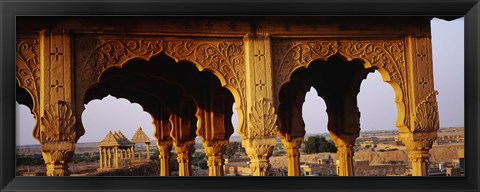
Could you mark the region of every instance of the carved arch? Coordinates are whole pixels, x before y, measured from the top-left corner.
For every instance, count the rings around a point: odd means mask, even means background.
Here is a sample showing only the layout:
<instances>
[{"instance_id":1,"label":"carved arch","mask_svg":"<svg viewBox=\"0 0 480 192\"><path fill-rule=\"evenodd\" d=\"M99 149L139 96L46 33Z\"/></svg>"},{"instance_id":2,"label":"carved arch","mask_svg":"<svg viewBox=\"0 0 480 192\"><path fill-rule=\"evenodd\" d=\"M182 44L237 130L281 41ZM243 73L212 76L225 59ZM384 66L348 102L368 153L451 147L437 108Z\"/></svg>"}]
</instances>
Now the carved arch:
<instances>
[{"instance_id":1,"label":"carved arch","mask_svg":"<svg viewBox=\"0 0 480 192\"><path fill-rule=\"evenodd\" d=\"M182 61L187 61L194 64L199 71L207 70L213 73L220 81L223 87L227 88L231 92L234 97L238 114L239 122L238 126L240 131L245 126L242 119L246 116L245 101L245 78L244 47L242 39L226 38L217 39L213 38L183 38L151 36L136 36L132 37L81 35L75 37L76 52L75 55L75 73L77 78L75 83L78 115L83 111L83 97L89 87L99 80L100 75L108 68L112 66L121 66L133 58L138 58L149 61L152 56L157 55L163 52L177 62Z\"/></svg>"},{"instance_id":2,"label":"carved arch","mask_svg":"<svg viewBox=\"0 0 480 192\"><path fill-rule=\"evenodd\" d=\"M364 68L373 68L379 71L384 81L390 84L394 90L398 114L396 126L401 130L408 130L409 120L409 115L406 106L408 106L408 98L406 74L406 64L405 41L402 39L376 40L364 40L360 39L346 40L333 40L327 39L323 40L313 39L272 39L272 45L274 80L274 93L277 95L275 103L277 110L279 105L278 97L280 90L289 80L293 72L301 68L307 68L309 64L316 60L326 60L335 55L339 55L344 58L349 62L353 60L361 60L364 64Z\"/></svg>"}]
</instances>

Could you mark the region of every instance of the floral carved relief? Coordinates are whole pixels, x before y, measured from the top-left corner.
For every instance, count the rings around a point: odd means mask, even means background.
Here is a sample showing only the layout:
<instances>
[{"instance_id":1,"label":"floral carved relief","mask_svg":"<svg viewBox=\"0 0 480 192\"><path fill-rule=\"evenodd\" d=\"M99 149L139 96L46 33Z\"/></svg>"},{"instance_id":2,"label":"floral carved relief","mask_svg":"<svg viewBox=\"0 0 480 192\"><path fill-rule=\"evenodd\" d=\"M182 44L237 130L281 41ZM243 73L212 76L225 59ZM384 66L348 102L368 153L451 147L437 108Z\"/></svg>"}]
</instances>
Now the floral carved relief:
<instances>
[{"instance_id":1,"label":"floral carved relief","mask_svg":"<svg viewBox=\"0 0 480 192\"><path fill-rule=\"evenodd\" d=\"M82 107L84 95L89 87L97 82L101 74L108 68L114 66L121 66L129 60L135 58L139 58L144 60L148 60L153 56L162 52L177 61L188 61L194 63L201 70L207 70L213 72L221 81L223 85L231 90L239 103L244 109L245 97L245 80L244 47L242 39L230 39L226 38L218 39L213 38L209 39L205 39L162 37L141 36L123 37L110 36L105 37L82 35L75 38L76 51L75 56L75 73L77 78L75 83L77 92L77 106Z\"/></svg>"},{"instance_id":2,"label":"floral carved relief","mask_svg":"<svg viewBox=\"0 0 480 192\"><path fill-rule=\"evenodd\" d=\"M248 135L249 138L253 138L261 136L275 136L277 132L277 116L274 109L273 104L268 100L264 98L260 98L251 108L251 112L249 116L250 120L250 127Z\"/></svg>"},{"instance_id":3,"label":"floral carved relief","mask_svg":"<svg viewBox=\"0 0 480 192\"><path fill-rule=\"evenodd\" d=\"M367 62L377 69L382 69L386 71L390 77L390 81L396 83L401 89L402 98L398 98L397 102L403 102L404 106L408 106L407 99L408 93L406 89L406 77L405 44L404 40L324 40L272 39L273 57L273 70L275 75L274 80L274 92L278 95L281 88L289 79L293 72L300 67L307 67L313 61L318 59L325 60L334 55L339 54L349 60L360 59ZM408 126L408 118L404 118L404 124ZM279 102L277 99L274 104L278 106Z\"/></svg>"},{"instance_id":4,"label":"floral carved relief","mask_svg":"<svg viewBox=\"0 0 480 192\"><path fill-rule=\"evenodd\" d=\"M415 124L414 129L416 130L410 130L413 132L428 132L437 131L439 128L439 120L437 103L434 100L434 96L438 94L438 92L437 91L433 91L422 101L417 105L416 109L415 120Z\"/></svg>"},{"instance_id":5,"label":"floral carved relief","mask_svg":"<svg viewBox=\"0 0 480 192\"><path fill-rule=\"evenodd\" d=\"M16 42L16 77L19 82L19 86L24 88L31 94L33 102L33 107L32 111L36 120L39 116L39 108L40 82L40 76L39 53L39 42L38 38L19 38ZM39 133L38 124L35 125L34 136L39 139Z\"/></svg>"},{"instance_id":6,"label":"floral carved relief","mask_svg":"<svg viewBox=\"0 0 480 192\"><path fill-rule=\"evenodd\" d=\"M76 138L76 134L75 127L76 119L71 109L64 103L59 101L59 102L49 106L45 111L45 115L41 119L41 123L43 128L41 131L41 142L58 142L69 141L74 142Z\"/></svg>"}]
</instances>

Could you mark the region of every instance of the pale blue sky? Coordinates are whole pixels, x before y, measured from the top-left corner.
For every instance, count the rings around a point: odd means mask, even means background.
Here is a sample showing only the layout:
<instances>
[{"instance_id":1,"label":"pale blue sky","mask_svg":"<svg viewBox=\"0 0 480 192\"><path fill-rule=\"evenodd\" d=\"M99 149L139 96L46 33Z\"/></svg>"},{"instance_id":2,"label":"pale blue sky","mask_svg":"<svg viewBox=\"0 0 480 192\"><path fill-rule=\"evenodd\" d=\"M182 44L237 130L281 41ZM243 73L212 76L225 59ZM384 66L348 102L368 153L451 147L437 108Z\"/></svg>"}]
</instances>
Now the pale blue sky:
<instances>
[{"instance_id":1,"label":"pale blue sky","mask_svg":"<svg viewBox=\"0 0 480 192\"><path fill-rule=\"evenodd\" d=\"M464 20L462 18L449 22L435 18L431 21L434 74L434 89L439 91L437 98L440 121L440 127L464 126ZM101 100L94 100L88 103L82 117L82 121L86 131L85 135L80 138L79 142L98 142L111 130L121 130L127 138L131 138L138 127L142 127L146 134L153 140L153 128L151 116L143 110L140 105L122 98L118 99L111 96L107 96ZM358 105L361 112L361 125L362 131L377 130L395 130L396 112L393 89L381 79L380 74L377 72L369 75L363 82L358 97ZM311 89L306 97L303 109L303 116L306 126L307 133L322 133L326 132L327 117L325 104L323 100L317 96L315 89ZM33 128L35 121L27 106L17 104L16 135L17 145L38 144L32 135ZM236 128L236 115L234 114L232 121Z\"/></svg>"}]
</instances>

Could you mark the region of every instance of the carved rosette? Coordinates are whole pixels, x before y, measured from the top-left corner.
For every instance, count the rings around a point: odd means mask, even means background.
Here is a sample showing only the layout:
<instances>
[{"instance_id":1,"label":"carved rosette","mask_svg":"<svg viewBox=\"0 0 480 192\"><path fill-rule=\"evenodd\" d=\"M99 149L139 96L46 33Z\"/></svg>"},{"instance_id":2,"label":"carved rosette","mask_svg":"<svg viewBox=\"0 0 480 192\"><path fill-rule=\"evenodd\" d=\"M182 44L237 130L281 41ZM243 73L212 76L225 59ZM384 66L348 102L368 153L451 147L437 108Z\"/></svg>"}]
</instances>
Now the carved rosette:
<instances>
[{"instance_id":1,"label":"carved rosette","mask_svg":"<svg viewBox=\"0 0 480 192\"><path fill-rule=\"evenodd\" d=\"M18 36L16 43L16 77L18 81L20 87L24 88L31 94L33 102L33 106L32 111L34 115L34 118L38 120L39 114L39 105L40 83L40 76L39 53L39 41L38 37L30 38L25 38ZM40 140L40 131L38 121L37 122L34 129L34 137L38 140Z\"/></svg>"},{"instance_id":2,"label":"carved rosette","mask_svg":"<svg viewBox=\"0 0 480 192\"><path fill-rule=\"evenodd\" d=\"M438 109L437 104L433 97L439 93L436 91L434 91L428 95L425 99L418 104L416 108L415 123L414 130L410 130L413 132L428 132L437 131L439 128L439 124Z\"/></svg>"},{"instance_id":3,"label":"carved rosette","mask_svg":"<svg viewBox=\"0 0 480 192\"><path fill-rule=\"evenodd\" d=\"M289 81L291 74L297 69L301 67L307 67L312 61L320 59L325 60L334 55L339 54L347 58L348 60L359 59L366 61L376 68L385 70L388 74L391 82L396 83L402 91L401 98L396 98L398 102L403 102L408 107L407 99L408 93L406 87L406 77L405 44L403 40L397 40L393 39L389 40L319 40L272 39L273 57L273 70L275 75L274 90L275 94L279 95L279 91L284 84ZM404 118L403 124L408 125L408 118ZM277 107L279 103L278 99L275 102Z\"/></svg>"},{"instance_id":4,"label":"carved rosette","mask_svg":"<svg viewBox=\"0 0 480 192\"><path fill-rule=\"evenodd\" d=\"M277 115L275 114L275 110L271 102L264 98L260 98L251 108L251 112L249 116L250 120L250 127L248 133L248 138L254 138L264 136L275 136L278 130L278 126L276 125L277 121Z\"/></svg>"}]
</instances>

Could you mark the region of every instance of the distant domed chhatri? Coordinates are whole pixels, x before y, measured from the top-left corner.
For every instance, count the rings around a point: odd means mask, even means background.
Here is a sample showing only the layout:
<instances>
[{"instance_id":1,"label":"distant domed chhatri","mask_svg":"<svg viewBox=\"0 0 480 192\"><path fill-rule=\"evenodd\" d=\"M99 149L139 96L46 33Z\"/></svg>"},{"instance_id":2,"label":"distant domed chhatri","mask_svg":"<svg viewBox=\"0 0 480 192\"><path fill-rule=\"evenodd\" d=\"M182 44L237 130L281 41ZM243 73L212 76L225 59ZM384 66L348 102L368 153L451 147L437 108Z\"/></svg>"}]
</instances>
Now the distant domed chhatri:
<instances>
[{"instance_id":1,"label":"distant domed chhatri","mask_svg":"<svg viewBox=\"0 0 480 192\"><path fill-rule=\"evenodd\" d=\"M131 142L135 144L136 143L150 143L151 141L148 136L144 133L141 127L139 127L135 133L131 140Z\"/></svg>"},{"instance_id":2,"label":"distant domed chhatri","mask_svg":"<svg viewBox=\"0 0 480 192\"><path fill-rule=\"evenodd\" d=\"M127 139L121 131L114 131L116 132L109 131L109 132L102 141L98 144L100 156L99 165L100 163L99 170L106 170L108 169L124 167L132 163L131 162L136 160L135 149L135 142L131 142L128 138ZM145 133L139 128L132 138L137 143L140 141L145 143L145 139L150 143ZM148 144L147 145L147 160L149 159L150 155ZM141 160L141 154L140 152L138 160Z\"/></svg>"}]
</instances>

